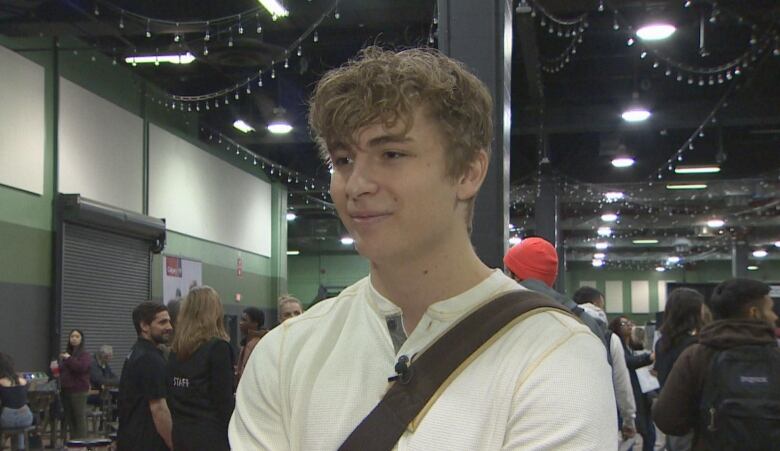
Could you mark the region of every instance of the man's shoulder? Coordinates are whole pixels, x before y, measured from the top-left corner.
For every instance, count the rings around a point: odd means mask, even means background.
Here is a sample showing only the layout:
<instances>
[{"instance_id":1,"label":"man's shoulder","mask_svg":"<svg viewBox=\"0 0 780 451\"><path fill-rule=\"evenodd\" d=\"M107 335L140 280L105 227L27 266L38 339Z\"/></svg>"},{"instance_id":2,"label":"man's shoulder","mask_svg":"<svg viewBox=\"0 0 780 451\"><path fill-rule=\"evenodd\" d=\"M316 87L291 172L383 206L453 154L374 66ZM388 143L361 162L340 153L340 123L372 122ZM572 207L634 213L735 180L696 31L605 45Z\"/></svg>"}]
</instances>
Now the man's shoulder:
<instances>
[{"instance_id":1,"label":"man's shoulder","mask_svg":"<svg viewBox=\"0 0 780 451\"><path fill-rule=\"evenodd\" d=\"M164 358L161 352L151 344L143 343L139 340L132 348L127 360L127 364L129 367L142 366L159 366L164 367L166 363Z\"/></svg>"}]
</instances>

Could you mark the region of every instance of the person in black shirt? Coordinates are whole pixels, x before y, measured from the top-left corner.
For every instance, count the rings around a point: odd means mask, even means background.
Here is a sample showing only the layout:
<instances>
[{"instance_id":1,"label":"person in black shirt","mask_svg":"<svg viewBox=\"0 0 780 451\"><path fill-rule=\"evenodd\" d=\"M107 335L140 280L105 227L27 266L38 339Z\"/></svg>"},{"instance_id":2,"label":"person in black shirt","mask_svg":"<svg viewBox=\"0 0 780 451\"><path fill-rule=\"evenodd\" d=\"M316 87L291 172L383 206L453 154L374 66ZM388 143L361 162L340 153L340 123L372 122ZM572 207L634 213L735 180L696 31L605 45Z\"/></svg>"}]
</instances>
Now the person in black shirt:
<instances>
[{"instance_id":1,"label":"person in black shirt","mask_svg":"<svg viewBox=\"0 0 780 451\"><path fill-rule=\"evenodd\" d=\"M156 345L168 343L173 330L167 309L164 305L152 302L143 302L133 310L133 322L139 337L124 364L119 387L119 427L117 441L119 451L165 451L172 448L171 431L172 426L171 417L166 400L165 360Z\"/></svg>"},{"instance_id":2,"label":"person in black shirt","mask_svg":"<svg viewBox=\"0 0 780 451\"><path fill-rule=\"evenodd\" d=\"M233 355L223 323L223 308L217 292L208 286L201 286L191 290L181 305L177 321L177 329L168 363L168 380L169 398L173 423L173 444L176 451L203 450L206 443L210 451L226 451L230 449L227 435L228 424L234 408L233 385Z\"/></svg>"}]
</instances>

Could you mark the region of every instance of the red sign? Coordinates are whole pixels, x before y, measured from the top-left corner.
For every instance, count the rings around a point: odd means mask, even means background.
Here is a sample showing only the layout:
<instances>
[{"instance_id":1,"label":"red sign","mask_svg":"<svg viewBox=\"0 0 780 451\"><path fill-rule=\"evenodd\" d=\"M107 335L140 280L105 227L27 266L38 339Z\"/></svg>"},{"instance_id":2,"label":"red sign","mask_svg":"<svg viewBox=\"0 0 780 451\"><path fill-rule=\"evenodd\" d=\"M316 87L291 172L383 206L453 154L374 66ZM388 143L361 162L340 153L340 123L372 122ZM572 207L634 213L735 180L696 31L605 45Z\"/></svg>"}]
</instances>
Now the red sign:
<instances>
[{"instance_id":1,"label":"red sign","mask_svg":"<svg viewBox=\"0 0 780 451\"><path fill-rule=\"evenodd\" d=\"M182 278L182 270L181 259L177 257L166 256L166 273L169 277L173 277Z\"/></svg>"}]
</instances>

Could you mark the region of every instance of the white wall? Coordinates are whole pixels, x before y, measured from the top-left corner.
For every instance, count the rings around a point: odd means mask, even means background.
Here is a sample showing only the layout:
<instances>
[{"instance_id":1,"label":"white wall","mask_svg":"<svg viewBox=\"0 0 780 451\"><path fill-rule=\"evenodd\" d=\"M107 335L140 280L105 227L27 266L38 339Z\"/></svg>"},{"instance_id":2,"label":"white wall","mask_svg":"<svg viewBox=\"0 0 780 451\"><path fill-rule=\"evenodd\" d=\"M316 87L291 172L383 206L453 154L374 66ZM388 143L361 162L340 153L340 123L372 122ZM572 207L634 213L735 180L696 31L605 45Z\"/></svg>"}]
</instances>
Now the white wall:
<instances>
[{"instance_id":1,"label":"white wall","mask_svg":"<svg viewBox=\"0 0 780 451\"><path fill-rule=\"evenodd\" d=\"M0 184L41 195L44 188L44 151L45 129L44 97L45 93L45 68L0 45Z\"/></svg>"},{"instance_id":2,"label":"white wall","mask_svg":"<svg viewBox=\"0 0 780 451\"><path fill-rule=\"evenodd\" d=\"M143 122L141 118L65 79L60 77L59 125L59 193L79 193L84 197L135 212L143 212Z\"/></svg>"},{"instance_id":3,"label":"white wall","mask_svg":"<svg viewBox=\"0 0 780 451\"><path fill-rule=\"evenodd\" d=\"M272 236L271 225L271 185L223 161L200 148L150 123L149 130L149 216L166 218L168 229L199 238L270 257Z\"/></svg>"}]
</instances>

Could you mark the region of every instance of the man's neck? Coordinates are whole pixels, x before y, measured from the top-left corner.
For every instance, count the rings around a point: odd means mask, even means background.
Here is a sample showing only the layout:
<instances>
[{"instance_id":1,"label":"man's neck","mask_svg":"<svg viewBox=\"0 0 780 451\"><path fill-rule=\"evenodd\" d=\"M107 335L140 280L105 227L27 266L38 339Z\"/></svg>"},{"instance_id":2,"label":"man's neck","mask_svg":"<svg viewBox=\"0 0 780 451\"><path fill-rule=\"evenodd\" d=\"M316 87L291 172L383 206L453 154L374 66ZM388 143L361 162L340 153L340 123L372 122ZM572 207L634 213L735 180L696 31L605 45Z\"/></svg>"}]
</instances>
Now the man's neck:
<instances>
[{"instance_id":1,"label":"man's neck","mask_svg":"<svg viewBox=\"0 0 780 451\"><path fill-rule=\"evenodd\" d=\"M371 263L371 283L378 292L402 309L405 330L409 334L414 330L427 308L434 303L457 295L477 285L491 275L492 271L477 256L470 244L458 250L453 247L447 248L436 255L429 254L424 258L414 261Z\"/></svg>"}]
</instances>

